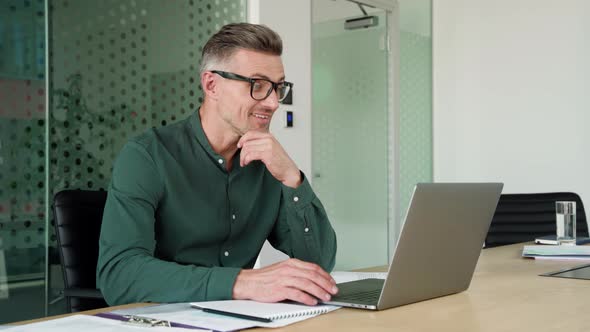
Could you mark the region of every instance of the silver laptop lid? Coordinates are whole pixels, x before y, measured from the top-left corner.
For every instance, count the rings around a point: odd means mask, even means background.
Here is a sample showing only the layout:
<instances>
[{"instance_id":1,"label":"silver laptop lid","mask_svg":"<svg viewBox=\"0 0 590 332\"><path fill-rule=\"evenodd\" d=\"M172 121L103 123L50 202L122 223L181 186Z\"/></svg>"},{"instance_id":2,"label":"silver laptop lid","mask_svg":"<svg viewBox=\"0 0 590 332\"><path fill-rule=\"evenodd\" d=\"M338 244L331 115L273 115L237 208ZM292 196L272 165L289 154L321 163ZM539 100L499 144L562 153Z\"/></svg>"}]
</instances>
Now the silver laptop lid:
<instances>
[{"instance_id":1,"label":"silver laptop lid","mask_svg":"<svg viewBox=\"0 0 590 332\"><path fill-rule=\"evenodd\" d=\"M459 292L468 288L487 233L503 187L503 183L421 183L416 185L404 223L378 304L376 309L385 309Z\"/></svg>"}]
</instances>

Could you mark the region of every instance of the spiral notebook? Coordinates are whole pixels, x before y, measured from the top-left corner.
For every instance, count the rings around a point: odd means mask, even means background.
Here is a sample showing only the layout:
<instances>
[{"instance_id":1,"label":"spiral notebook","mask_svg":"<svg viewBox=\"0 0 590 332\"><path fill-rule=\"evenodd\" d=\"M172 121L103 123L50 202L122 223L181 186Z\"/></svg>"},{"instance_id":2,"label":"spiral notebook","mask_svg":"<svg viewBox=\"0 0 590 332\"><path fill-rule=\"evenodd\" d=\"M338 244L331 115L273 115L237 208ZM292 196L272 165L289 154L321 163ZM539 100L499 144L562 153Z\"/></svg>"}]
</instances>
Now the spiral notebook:
<instances>
[{"instance_id":1,"label":"spiral notebook","mask_svg":"<svg viewBox=\"0 0 590 332\"><path fill-rule=\"evenodd\" d=\"M256 320L271 322L282 320L297 318L302 318L307 316L311 317L329 312L340 307L329 305L322 305L312 306L290 303L267 303L245 300L229 300L227 301L219 301L197 302L191 303L191 307L214 313L240 318L240 316L249 317Z\"/></svg>"},{"instance_id":2,"label":"spiral notebook","mask_svg":"<svg viewBox=\"0 0 590 332\"><path fill-rule=\"evenodd\" d=\"M316 316L323 313L339 309L339 306L325 305L312 307L296 304L284 306L288 303L262 303L251 301L236 301L224 301L204 302L182 303L162 304L137 308L126 308L107 313L110 316L138 316L142 318L170 322L172 326L179 326L194 328L207 329L219 332L234 331L257 327L277 328L296 323ZM228 316L229 310L236 310L246 315L267 315L276 319L269 322L241 319L234 314ZM195 309L197 307L210 307L210 309L224 311L223 315ZM247 311L241 311L242 307L247 307ZM104 317L114 319L122 319L114 317ZM281 317L295 317L282 319Z\"/></svg>"}]
</instances>

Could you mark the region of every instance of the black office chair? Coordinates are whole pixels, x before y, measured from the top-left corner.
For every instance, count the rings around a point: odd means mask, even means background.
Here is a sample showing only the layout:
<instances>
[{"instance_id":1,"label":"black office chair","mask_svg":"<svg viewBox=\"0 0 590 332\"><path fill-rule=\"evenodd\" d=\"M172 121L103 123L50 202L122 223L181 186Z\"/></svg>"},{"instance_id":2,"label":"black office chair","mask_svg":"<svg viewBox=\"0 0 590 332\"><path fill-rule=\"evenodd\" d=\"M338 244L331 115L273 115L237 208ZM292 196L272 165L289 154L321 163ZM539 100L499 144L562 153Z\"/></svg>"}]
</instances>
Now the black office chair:
<instances>
[{"instance_id":1,"label":"black office chair","mask_svg":"<svg viewBox=\"0 0 590 332\"><path fill-rule=\"evenodd\" d=\"M588 237L588 228L583 203L578 194L567 192L550 193L512 194L505 194L501 195L498 205L485 241L485 247L488 248L517 243L531 241L538 237L556 234L555 201L576 201L576 210L577 236L582 237Z\"/></svg>"},{"instance_id":2,"label":"black office chair","mask_svg":"<svg viewBox=\"0 0 590 332\"><path fill-rule=\"evenodd\" d=\"M66 299L68 310L75 312L106 307L108 306L100 292L96 287L96 270L98 258L99 237L103 213L107 195L106 191L66 190L55 194L53 205L58 248L63 269L64 283L64 295Z\"/></svg>"}]
</instances>

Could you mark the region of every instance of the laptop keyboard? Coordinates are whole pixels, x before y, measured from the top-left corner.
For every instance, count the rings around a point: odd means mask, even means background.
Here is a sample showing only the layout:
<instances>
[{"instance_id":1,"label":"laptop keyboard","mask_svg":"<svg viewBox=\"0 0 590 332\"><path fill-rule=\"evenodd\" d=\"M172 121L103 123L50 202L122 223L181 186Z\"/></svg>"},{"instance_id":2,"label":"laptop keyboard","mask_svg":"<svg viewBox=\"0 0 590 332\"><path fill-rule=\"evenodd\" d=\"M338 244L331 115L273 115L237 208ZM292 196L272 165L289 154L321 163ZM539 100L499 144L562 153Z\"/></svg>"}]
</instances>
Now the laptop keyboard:
<instances>
[{"instance_id":1,"label":"laptop keyboard","mask_svg":"<svg viewBox=\"0 0 590 332\"><path fill-rule=\"evenodd\" d=\"M360 280L342 283L338 284L339 292L333 296L331 301L336 302L341 302L355 304L377 305L383 287L384 281L383 279L363 279L365 280Z\"/></svg>"},{"instance_id":2,"label":"laptop keyboard","mask_svg":"<svg viewBox=\"0 0 590 332\"><path fill-rule=\"evenodd\" d=\"M350 301L369 302L373 301L376 302L379 298L381 291L381 289L375 289L377 290L366 291L354 293L344 294L340 296L338 296L338 300L341 301Z\"/></svg>"}]
</instances>

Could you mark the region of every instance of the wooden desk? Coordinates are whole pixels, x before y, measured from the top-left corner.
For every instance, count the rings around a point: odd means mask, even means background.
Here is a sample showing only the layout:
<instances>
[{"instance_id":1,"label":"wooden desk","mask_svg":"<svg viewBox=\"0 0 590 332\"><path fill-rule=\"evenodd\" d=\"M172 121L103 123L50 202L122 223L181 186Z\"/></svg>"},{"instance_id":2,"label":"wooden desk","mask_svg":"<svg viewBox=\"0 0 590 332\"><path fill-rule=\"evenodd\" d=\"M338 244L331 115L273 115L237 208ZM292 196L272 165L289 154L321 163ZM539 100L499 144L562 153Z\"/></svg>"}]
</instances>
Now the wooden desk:
<instances>
[{"instance_id":1,"label":"wooden desk","mask_svg":"<svg viewBox=\"0 0 590 332\"><path fill-rule=\"evenodd\" d=\"M466 292L378 312L353 309L343 309L283 328L272 331L446 331L496 331L590 331L590 281L558 278L543 277L537 276L542 273L566 268L585 263L581 261L534 260L521 259L522 244L483 250L471 286ZM271 331L270 329L256 329L256 331ZM110 307L99 311L111 311ZM94 310L87 313L92 314L98 311Z\"/></svg>"}]
</instances>

